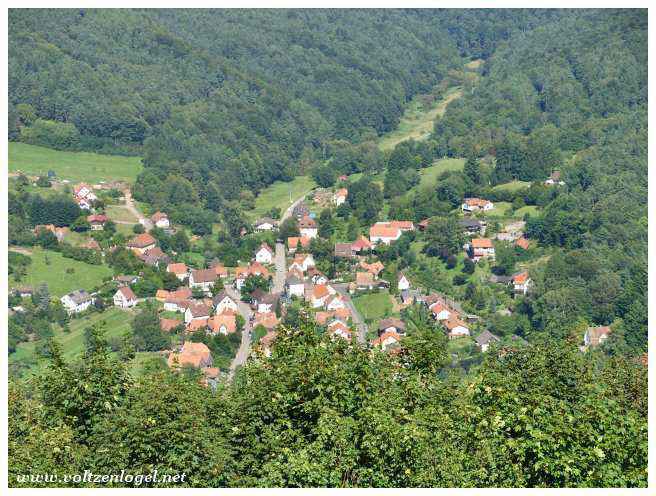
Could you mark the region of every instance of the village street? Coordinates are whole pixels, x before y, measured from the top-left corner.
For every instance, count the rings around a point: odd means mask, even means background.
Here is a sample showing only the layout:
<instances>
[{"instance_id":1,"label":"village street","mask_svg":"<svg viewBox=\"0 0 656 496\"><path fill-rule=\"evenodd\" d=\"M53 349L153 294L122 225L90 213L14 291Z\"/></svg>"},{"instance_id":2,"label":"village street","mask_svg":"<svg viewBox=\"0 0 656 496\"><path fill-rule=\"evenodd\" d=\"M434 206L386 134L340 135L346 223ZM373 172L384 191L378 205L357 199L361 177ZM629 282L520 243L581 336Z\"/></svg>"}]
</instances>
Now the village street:
<instances>
[{"instance_id":1,"label":"village street","mask_svg":"<svg viewBox=\"0 0 656 496\"><path fill-rule=\"evenodd\" d=\"M230 366L229 376L229 380L232 380L237 367L245 363L250 353L251 333L252 322L251 324L252 311L250 307L247 303L241 301L241 297L238 291L234 289L231 285L227 285L225 288L226 293L235 301L238 303L239 311L245 320L245 324L242 333L241 343L236 355Z\"/></svg>"},{"instance_id":2,"label":"village street","mask_svg":"<svg viewBox=\"0 0 656 496\"><path fill-rule=\"evenodd\" d=\"M346 284L334 284L333 287L344 297L344 301L351 313L353 321L357 329L357 341L362 344L366 343L367 326L359 312L358 312L349 295Z\"/></svg>"},{"instance_id":3,"label":"village street","mask_svg":"<svg viewBox=\"0 0 656 496\"><path fill-rule=\"evenodd\" d=\"M274 260L275 264L276 272L274 276L272 292L275 293L282 293L284 290L284 286L286 274L286 268L285 247L284 243L277 242L275 248L275 256Z\"/></svg>"}]
</instances>

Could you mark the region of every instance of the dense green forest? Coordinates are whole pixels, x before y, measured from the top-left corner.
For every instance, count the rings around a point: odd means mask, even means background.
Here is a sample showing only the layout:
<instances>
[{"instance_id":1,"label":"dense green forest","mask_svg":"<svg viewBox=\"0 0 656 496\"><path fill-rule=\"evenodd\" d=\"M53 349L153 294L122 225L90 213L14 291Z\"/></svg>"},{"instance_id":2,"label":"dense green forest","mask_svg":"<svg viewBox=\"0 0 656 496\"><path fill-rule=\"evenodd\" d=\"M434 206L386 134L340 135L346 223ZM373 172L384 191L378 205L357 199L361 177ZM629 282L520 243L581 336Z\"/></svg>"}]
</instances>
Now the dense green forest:
<instances>
[{"instance_id":1,"label":"dense green forest","mask_svg":"<svg viewBox=\"0 0 656 496\"><path fill-rule=\"evenodd\" d=\"M485 13L441 11L235 10L61 10L14 10L10 12L9 83L9 138L57 148L143 154L148 169L138 183L148 185L164 183L167 176L190 181L197 191L189 197L211 205L205 184L215 182L224 196L236 197L241 189L256 190L279 179L289 179L307 165L325 157L327 143L338 138L359 142L395 128L406 104L416 93L427 92L451 70L461 66L461 56L473 57L486 56L513 31L533 27L563 14L552 11L521 11ZM155 200L148 191L138 191L143 199Z\"/></svg>"},{"instance_id":2,"label":"dense green forest","mask_svg":"<svg viewBox=\"0 0 656 496\"><path fill-rule=\"evenodd\" d=\"M229 265L248 258L260 239L239 236L241 227L252 226L243 213L257 191L274 181L309 173L319 186L334 187L339 174L363 173L348 182L348 200L317 215L320 236L309 247L323 273L334 276L334 231L353 241L379 219L431 220L425 232L405 233L395 244L376 250L387 280L395 280L401 269L426 290L443 292L483 318L485 327L502 338L521 337L515 345L499 345L465 366L452 352L443 330L416 305L401 313L409 331L394 354L330 337L297 308L286 313L270 357L259 355L238 369L233 380L205 388L196 369L173 373L160 358L148 361L139 375L129 371L127 357L113 351L100 325L85 332L85 353L76 360L65 359L55 341L38 343L45 366L34 376L12 378L9 387L9 485L38 486L15 478L30 472L69 474L81 471L186 474L184 485L203 487L646 487L647 481L647 13L643 10L230 10L10 10L9 139L57 148L143 155L145 164L132 195L203 238L202 261L218 259ZM465 238L458 213L464 197L478 197L533 212L524 216L528 251L498 242L496 259L485 275L507 275L526 267L535 283L530 293L514 296L506 314L498 313L500 286L471 276L482 270L467 258L454 276ZM10 241L20 245L56 246L52 233L31 234L34 223L70 224L80 213L70 199L24 191L10 194ZM425 140L400 142L393 150L381 151L376 138L396 127L407 103L417 95L438 99L453 85L461 90ZM581 335L592 326L611 325L612 333L603 346L581 352ZM141 266L120 249L106 260L121 273L137 273ZM424 183L422 173L443 157L460 158L461 168L448 168ZM47 306L28 325L46 330L64 314ZM164 251L188 251L190 240L157 233ZM299 234L293 217L280 226L280 238ZM544 180L556 169L562 173L563 186L546 186ZM30 258L13 254L13 271L22 271ZM474 59L480 62L466 76L463 65ZM493 217L485 218L492 233L499 227Z\"/></svg>"}]
</instances>

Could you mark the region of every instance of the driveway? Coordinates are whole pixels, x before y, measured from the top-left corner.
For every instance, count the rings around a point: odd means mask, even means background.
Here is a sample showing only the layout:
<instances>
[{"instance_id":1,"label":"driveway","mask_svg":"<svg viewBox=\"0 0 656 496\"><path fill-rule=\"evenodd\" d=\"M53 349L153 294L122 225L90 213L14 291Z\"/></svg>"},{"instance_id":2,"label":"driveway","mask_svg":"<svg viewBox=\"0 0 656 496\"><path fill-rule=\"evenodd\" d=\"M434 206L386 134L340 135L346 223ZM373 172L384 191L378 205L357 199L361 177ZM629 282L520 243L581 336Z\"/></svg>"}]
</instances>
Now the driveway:
<instances>
[{"instance_id":1,"label":"driveway","mask_svg":"<svg viewBox=\"0 0 656 496\"><path fill-rule=\"evenodd\" d=\"M292 215L292 213L293 209L313 190L309 190L309 191L305 193L299 198L292 203L284 212L280 220L280 224L281 223Z\"/></svg>"}]
</instances>

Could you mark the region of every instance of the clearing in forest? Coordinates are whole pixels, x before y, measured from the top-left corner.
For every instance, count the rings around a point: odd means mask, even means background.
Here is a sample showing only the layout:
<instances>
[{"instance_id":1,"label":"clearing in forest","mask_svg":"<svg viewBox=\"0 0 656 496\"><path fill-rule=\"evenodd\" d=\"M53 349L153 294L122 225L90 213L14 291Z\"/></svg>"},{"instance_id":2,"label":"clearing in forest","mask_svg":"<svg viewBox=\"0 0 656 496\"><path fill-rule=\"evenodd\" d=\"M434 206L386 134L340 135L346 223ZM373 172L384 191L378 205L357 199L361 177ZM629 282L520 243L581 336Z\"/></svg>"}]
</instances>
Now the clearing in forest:
<instances>
[{"instance_id":1,"label":"clearing in forest","mask_svg":"<svg viewBox=\"0 0 656 496\"><path fill-rule=\"evenodd\" d=\"M262 190L255 200L255 208L246 213L254 220L267 214L272 208L277 207L281 209L282 213L290 204L290 197L294 201L308 193L317 186L312 178L308 176L298 176L289 182L277 181Z\"/></svg>"},{"instance_id":2,"label":"clearing in forest","mask_svg":"<svg viewBox=\"0 0 656 496\"><path fill-rule=\"evenodd\" d=\"M97 183L101 181L125 181L133 183L143 168L140 157L132 157L105 155L95 153L81 152L60 151L38 146L15 142L9 142L9 172L15 172L20 171L28 175L45 175L51 170L55 172L58 179L62 180L66 179L75 182Z\"/></svg>"}]
</instances>

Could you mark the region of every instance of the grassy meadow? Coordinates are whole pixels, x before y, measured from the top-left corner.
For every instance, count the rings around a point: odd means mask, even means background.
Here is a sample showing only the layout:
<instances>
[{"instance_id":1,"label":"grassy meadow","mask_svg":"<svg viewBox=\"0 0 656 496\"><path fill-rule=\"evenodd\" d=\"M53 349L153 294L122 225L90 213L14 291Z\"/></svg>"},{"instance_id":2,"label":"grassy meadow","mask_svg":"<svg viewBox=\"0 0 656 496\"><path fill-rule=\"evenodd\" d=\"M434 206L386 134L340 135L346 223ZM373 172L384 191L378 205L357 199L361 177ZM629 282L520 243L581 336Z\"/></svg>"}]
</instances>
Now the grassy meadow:
<instances>
[{"instance_id":1,"label":"grassy meadow","mask_svg":"<svg viewBox=\"0 0 656 496\"><path fill-rule=\"evenodd\" d=\"M59 179L67 179L73 182L83 182L96 183L103 181L119 180L133 182L142 169L141 157L133 157L115 156L84 152L59 151L43 147L15 142L9 142L9 172L16 172L20 171L28 175L46 175L49 170L53 170Z\"/></svg>"},{"instance_id":2,"label":"grassy meadow","mask_svg":"<svg viewBox=\"0 0 656 496\"><path fill-rule=\"evenodd\" d=\"M264 215L274 207L279 207L284 211L290 204L289 200L291 191L292 201L306 194L316 187L316 184L312 178L308 176L297 176L290 182L277 181L260 192L255 201L255 208L247 213L253 220Z\"/></svg>"},{"instance_id":3,"label":"grassy meadow","mask_svg":"<svg viewBox=\"0 0 656 496\"><path fill-rule=\"evenodd\" d=\"M91 290L102 283L103 278L112 275L112 271L107 265L93 265L63 257L60 253L35 247L30 256L32 263L28 266L26 275L18 283L11 275L9 279L9 287L31 286L36 287L43 282L47 283L50 293L54 297L60 297L76 289L82 289ZM70 268L73 272L67 272Z\"/></svg>"}]
</instances>

